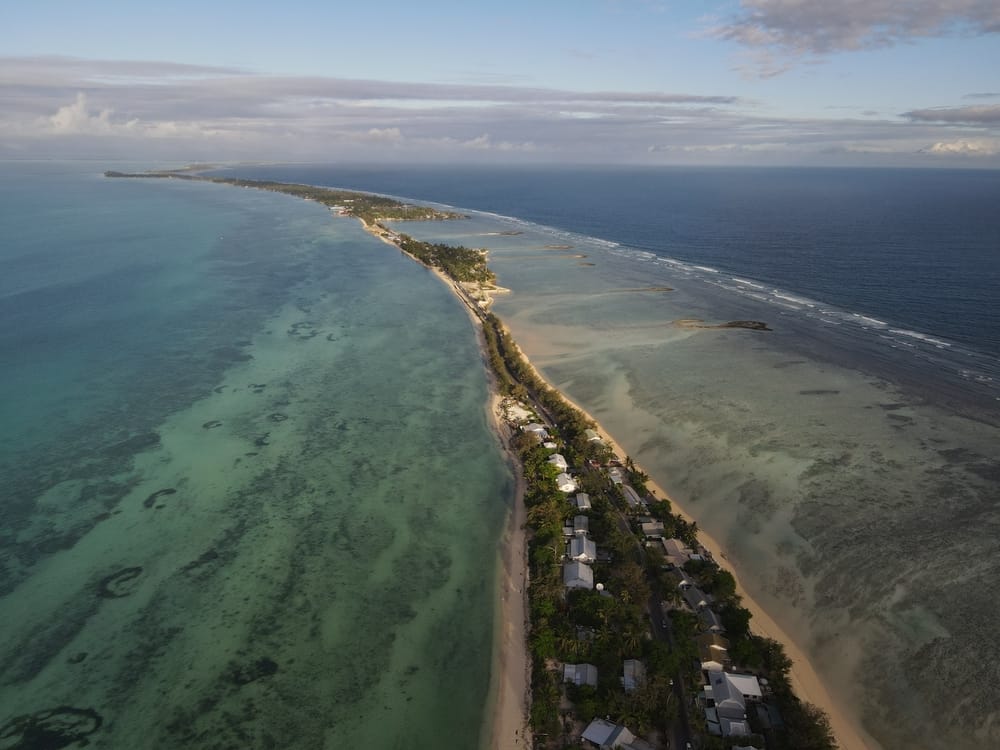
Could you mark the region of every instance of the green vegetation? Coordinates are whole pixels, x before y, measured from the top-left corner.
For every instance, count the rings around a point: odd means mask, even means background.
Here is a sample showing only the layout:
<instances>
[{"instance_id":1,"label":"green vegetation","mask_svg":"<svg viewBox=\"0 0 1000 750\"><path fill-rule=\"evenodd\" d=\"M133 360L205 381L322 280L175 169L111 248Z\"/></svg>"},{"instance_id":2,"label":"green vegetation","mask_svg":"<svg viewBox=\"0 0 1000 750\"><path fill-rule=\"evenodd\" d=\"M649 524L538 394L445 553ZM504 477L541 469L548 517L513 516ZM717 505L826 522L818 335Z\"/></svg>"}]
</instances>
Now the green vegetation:
<instances>
[{"instance_id":1,"label":"green vegetation","mask_svg":"<svg viewBox=\"0 0 1000 750\"><path fill-rule=\"evenodd\" d=\"M502 394L533 404L555 428L561 451L571 466L579 467L580 490L590 495L589 535L608 555L593 565L595 580L605 584L605 591L581 590L565 591L562 583L563 527L577 513L554 484L557 471L547 460L550 454L534 437L519 432L510 438L510 448L518 456L525 476L530 580L528 599L531 626L528 645L532 660L530 721L538 747L560 748L568 742L573 720L586 723L596 716L609 716L641 736L657 730L665 737L681 710L674 699L673 680L679 677L692 698L701 682L696 638L700 631L698 616L681 608L670 609L673 648L650 634L647 606L650 600L680 604L676 579L662 570L663 556L653 547L644 549L625 524L627 506L620 490L609 482L602 468L614 458L608 446L587 439L586 431L597 426L536 374L496 315L479 310L488 362ZM754 732L764 737L770 750L835 750L836 746L826 714L793 695L788 678L791 664L780 643L750 633L751 613L740 605L734 577L710 559L689 561L684 571L705 592L711 594L730 643L733 663L766 676L784 728L764 727L754 711L747 717ZM413 258L459 282L495 283L484 251L419 241L386 228L383 221L461 218L458 214L405 204L383 196L297 184L201 176L190 169L140 173L105 172L106 177L163 178L196 180L279 192L314 201L363 220L377 234L392 241ZM698 550L697 526L673 513L669 501L656 499L646 489L647 476L627 457L624 468L628 482L646 500L648 514L663 522L665 533ZM564 687L573 709L561 715L562 675L556 668L558 662L594 664L598 670L598 686ZM624 659L642 659L646 669L646 683L626 694L620 680ZM700 749L729 748L733 743L701 733ZM695 717L693 727L704 724Z\"/></svg>"}]
</instances>

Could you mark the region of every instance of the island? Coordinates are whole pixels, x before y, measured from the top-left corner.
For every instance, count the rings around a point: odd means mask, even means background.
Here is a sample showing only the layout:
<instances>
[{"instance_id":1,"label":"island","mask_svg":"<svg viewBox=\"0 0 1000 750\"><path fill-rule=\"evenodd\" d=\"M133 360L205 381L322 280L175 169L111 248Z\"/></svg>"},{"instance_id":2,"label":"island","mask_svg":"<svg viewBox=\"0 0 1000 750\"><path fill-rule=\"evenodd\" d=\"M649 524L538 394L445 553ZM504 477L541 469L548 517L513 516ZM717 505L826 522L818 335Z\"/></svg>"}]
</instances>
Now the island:
<instances>
[{"instance_id":1,"label":"island","mask_svg":"<svg viewBox=\"0 0 1000 750\"><path fill-rule=\"evenodd\" d=\"M641 749L697 747L702 750L727 750L735 745L782 750L833 750L837 745L826 713L795 696L788 676L793 664L779 641L753 634L737 581L702 540L696 523L684 517L590 416L550 385L525 357L501 320L489 310L493 294L503 291L488 265L488 251L420 241L386 226L391 221L461 219L462 214L408 204L384 196L298 184L207 176L186 169L137 173L105 172L106 177L196 180L278 192L321 203L339 215L358 218L367 231L429 269L452 288L472 317L490 378L494 421L518 480L503 556L502 629L492 747L558 748L588 742L593 746ZM739 328L768 331L766 323L737 320L713 325L691 319L674 322L686 328ZM625 291L671 291L665 287Z\"/></svg>"}]
</instances>

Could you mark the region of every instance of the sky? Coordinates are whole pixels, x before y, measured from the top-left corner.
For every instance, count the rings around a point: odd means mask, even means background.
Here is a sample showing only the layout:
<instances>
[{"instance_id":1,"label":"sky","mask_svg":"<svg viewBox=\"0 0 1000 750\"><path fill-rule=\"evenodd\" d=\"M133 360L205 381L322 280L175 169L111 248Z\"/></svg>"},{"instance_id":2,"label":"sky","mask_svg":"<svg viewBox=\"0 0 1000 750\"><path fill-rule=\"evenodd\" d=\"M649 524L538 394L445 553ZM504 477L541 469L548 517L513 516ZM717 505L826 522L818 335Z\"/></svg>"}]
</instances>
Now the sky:
<instances>
[{"instance_id":1,"label":"sky","mask_svg":"<svg viewBox=\"0 0 1000 750\"><path fill-rule=\"evenodd\" d=\"M0 5L0 159L68 158L167 161L280 161L414 163L663 164L1000 167L1000 0L514 0L486 3L441 0L360 2L185 0L154 4L104 0L35 0Z\"/></svg>"}]
</instances>

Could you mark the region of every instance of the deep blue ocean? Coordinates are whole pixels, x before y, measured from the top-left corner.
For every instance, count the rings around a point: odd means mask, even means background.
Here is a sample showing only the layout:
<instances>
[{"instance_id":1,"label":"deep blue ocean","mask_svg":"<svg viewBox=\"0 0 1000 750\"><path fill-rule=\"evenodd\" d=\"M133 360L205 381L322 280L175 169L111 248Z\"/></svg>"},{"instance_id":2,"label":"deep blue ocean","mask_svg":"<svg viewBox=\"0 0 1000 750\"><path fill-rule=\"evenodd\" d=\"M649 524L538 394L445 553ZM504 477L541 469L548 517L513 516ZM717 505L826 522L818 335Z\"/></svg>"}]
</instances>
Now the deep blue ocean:
<instances>
[{"instance_id":1,"label":"deep blue ocean","mask_svg":"<svg viewBox=\"0 0 1000 750\"><path fill-rule=\"evenodd\" d=\"M687 168L359 167L290 165L243 167L224 174L355 188L491 212L602 239L771 285L796 296L875 319L889 326L959 344L990 358L1000 356L1000 307L995 300L1000 278L1000 172L971 170Z\"/></svg>"}]
</instances>

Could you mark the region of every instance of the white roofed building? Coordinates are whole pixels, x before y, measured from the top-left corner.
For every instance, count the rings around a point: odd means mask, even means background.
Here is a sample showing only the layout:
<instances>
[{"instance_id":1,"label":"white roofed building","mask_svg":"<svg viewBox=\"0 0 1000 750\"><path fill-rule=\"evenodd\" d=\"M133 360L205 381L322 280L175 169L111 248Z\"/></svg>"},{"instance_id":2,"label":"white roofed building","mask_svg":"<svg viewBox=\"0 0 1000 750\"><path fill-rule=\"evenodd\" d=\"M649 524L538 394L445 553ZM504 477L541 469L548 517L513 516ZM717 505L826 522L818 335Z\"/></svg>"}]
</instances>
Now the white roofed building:
<instances>
[{"instance_id":1,"label":"white roofed building","mask_svg":"<svg viewBox=\"0 0 1000 750\"><path fill-rule=\"evenodd\" d=\"M556 478L557 488L561 491L568 494L576 491L578 487L573 477L566 473L560 473Z\"/></svg>"},{"instance_id":2,"label":"white roofed building","mask_svg":"<svg viewBox=\"0 0 1000 750\"><path fill-rule=\"evenodd\" d=\"M559 471L564 472L568 469L568 464L563 455L556 453L548 457L548 462L557 468Z\"/></svg>"},{"instance_id":3,"label":"white roofed building","mask_svg":"<svg viewBox=\"0 0 1000 750\"><path fill-rule=\"evenodd\" d=\"M570 541L570 547L569 558L572 560L587 563L592 563L596 561L597 557L596 543L583 535L575 535Z\"/></svg>"},{"instance_id":4,"label":"white roofed building","mask_svg":"<svg viewBox=\"0 0 1000 750\"><path fill-rule=\"evenodd\" d=\"M575 504L579 510L590 510L592 507L589 495L586 493L578 493L575 498Z\"/></svg>"}]
</instances>

